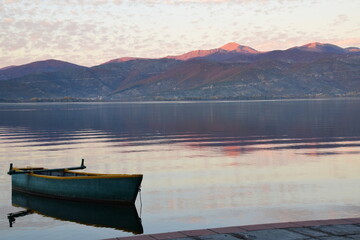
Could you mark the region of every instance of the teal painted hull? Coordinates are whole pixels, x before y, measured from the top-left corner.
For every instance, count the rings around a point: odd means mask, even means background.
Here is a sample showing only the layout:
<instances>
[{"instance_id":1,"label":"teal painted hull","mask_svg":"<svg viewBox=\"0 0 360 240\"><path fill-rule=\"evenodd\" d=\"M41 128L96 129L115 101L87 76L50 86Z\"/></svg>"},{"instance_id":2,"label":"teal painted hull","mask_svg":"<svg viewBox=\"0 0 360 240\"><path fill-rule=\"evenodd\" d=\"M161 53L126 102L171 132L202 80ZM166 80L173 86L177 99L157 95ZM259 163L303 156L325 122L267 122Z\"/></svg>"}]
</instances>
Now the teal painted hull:
<instances>
[{"instance_id":1,"label":"teal painted hull","mask_svg":"<svg viewBox=\"0 0 360 240\"><path fill-rule=\"evenodd\" d=\"M99 178L95 177L88 178L84 177L62 177L64 178L56 177L42 177L36 174L17 174L12 176L12 186L13 190L44 196L63 199L69 199L83 201L110 202L117 203L134 203L139 191L143 175L127 175L128 177L120 176L122 177L115 177L111 174L107 179L106 175L102 175Z\"/></svg>"}]
</instances>

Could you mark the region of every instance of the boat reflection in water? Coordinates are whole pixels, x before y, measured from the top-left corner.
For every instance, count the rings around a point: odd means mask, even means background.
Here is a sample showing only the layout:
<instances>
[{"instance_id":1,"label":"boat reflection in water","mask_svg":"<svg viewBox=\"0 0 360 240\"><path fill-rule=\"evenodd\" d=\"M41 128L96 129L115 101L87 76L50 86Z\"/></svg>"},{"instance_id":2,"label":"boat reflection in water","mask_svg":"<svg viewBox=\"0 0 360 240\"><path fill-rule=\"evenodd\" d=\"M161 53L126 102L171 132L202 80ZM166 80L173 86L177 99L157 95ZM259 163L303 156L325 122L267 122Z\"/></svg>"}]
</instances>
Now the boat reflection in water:
<instances>
[{"instance_id":1,"label":"boat reflection in water","mask_svg":"<svg viewBox=\"0 0 360 240\"><path fill-rule=\"evenodd\" d=\"M18 207L24 207L26 210L8 214L8 217L10 226L11 228L17 217L21 217L29 214L36 213L46 216L55 218L60 220L69 221L92 226L112 228L136 234L140 234L143 233L143 229L141 219L138 215L135 205L116 205L87 202L79 202L41 197L27 194L22 192L12 191L12 205Z\"/></svg>"}]
</instances>

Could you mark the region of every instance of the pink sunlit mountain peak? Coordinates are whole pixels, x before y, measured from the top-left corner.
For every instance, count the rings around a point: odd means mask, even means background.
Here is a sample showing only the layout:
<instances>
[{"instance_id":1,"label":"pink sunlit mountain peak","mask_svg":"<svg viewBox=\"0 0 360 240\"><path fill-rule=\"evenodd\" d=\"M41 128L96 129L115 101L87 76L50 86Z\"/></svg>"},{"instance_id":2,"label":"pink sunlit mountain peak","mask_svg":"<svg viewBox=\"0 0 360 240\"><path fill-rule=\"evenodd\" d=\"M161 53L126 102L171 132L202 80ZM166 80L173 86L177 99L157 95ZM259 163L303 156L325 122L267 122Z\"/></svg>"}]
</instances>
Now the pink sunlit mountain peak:
<instances>
[{"instance_id":1,"label":"pink sunlit mountain peak","mask_svg":"<svg viewBox=\"0 0 360 240\"><path fill-rule=\"evenodd\" d=\"M259 53L258 51L252 48L247 46L239 45L238 43L234 42L230 42L219 48L228 51L235 51L240 53L251 54Z\"/></svg>"},{"instance_id":2,"label":"pink sunlit mountain peak","mask_svg":"<svg viewBox=\"0 0 360 240\"><path fill-rule=\"evenodd\" d=\"M195 58L226 58L226 56L230 57L234 57L234 55L239 54L248 55L260 53L260 52L250 47L246 46L240 45L234 42L229 42L231 43L226 44L219 48L212 49L206 50L195 50L181 55L175 56L169 56L165 57L168 58L180 60L187 60Z\"/></svg>"},{"instance_id":3,"label":"pink sunlit mountain peak","mask_svg":"<svg viewBox=\"0 0 360 240\"><path fill-rule=\"evenodd\" d=\"M219 48L229 51L237 50L240 46L238 43L235 42L231 42L229 43L228 43L224 45L221 47Z\"/></svg>"},{"instance_id":4,"label":"pink sunlit mountain peak","mask_svg":"<svg viewBox=\"0 0 360 240\"><path fill-rule=\"evenodd\" d=\"M304 51L314 52L318 52L325 53L323 52L334 53L344 53L345 51L344 49L338 46L332 44L316 42L314 42L298 47L294 47L297 49Z\"/></svg>"},{"instance_id":5,"label":"pink sunlit mountain peak","mask_svg":"<svg viewBox=\"0 0 360 240\"><path fill-rule=\"evenodd\" d=\"M305 47L310 48L314 48L325 45L319 42L313 42L305 45L303 46Z\"/></svg>"}]
</instances>

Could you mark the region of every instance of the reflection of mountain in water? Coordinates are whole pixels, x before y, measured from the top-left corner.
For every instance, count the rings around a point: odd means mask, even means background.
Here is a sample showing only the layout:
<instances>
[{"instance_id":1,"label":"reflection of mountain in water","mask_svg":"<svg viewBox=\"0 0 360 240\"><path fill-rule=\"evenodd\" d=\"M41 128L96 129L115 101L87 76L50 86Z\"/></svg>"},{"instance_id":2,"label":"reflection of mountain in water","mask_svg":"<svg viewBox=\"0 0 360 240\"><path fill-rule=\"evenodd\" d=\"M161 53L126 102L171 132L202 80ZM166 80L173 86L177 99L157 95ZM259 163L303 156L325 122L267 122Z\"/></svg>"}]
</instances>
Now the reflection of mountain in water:
<instances>
[{"instance_id":1,"label":"reflection of mountain in water","mask_svg":"<svg viewBox=\"0 0 360 240\"><path fill-rule=\"evenodd\" d=\"M28 210L7 215L11 226L16 217L20 217L34 212L61 220L75 222L82 224L103 227L112 228L134 233L135 234L139 234L143 233L143 228L135 206L133 205L109 205L96 203L80 202L68 201L56 199L40 197L14 191L12 193L12 204L26 209Z\"/></svg>"},{"instance_id":2,"label":"reflection of mountain in water","mask_svg":"<svg viewBox=\"0 0 360 240\"><path fill-rule=\"evenodd\" d=\"M359 105L360 101L356 99L338 100L276 101L178 103L143 103L75 104L36 104L2 105L2 117L0 121L0 126L5 127L6 134L15 128L14 136L9 136L10 141L15 139L25 143L29 142L33 146L64 145L75 144L83 140L104 141L112 144L125 143L129 146L158 144L181 143L199 147L228 147L236 146L240 148L251 147L252 150L268 148L275 149L284 149L333 148L346 146L355 147L359 146L360 128L358 122L360 115ZM18 140L16 134L19 134Z\"/></svg>"}]
</instances>

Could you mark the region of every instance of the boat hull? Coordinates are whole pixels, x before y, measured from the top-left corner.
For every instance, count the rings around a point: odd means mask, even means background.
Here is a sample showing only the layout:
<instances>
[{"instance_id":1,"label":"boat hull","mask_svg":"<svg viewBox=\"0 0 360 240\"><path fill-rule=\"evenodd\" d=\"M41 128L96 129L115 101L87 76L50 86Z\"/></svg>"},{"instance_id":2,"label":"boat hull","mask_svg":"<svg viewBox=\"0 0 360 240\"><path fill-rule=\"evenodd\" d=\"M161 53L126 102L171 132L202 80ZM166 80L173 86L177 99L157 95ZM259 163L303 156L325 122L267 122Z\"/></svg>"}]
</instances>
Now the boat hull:
<instances>
[{"instance_id":1,"label":"boat hull","mask_svg":"<svg viewBox=\"0 0 360 240\"><path fill-rule=\"evenodd\" d=\"M106 202L119 203L134 203L139 191L143 175L110 175L103 174L99 175L75 177L63 177L45 176L38 174L28 173L26 174L20 174L12 175L12 187L14 191L26 192L35 195L64 199L68 199L80 201Z\"/></svg>"}]
</instances>

